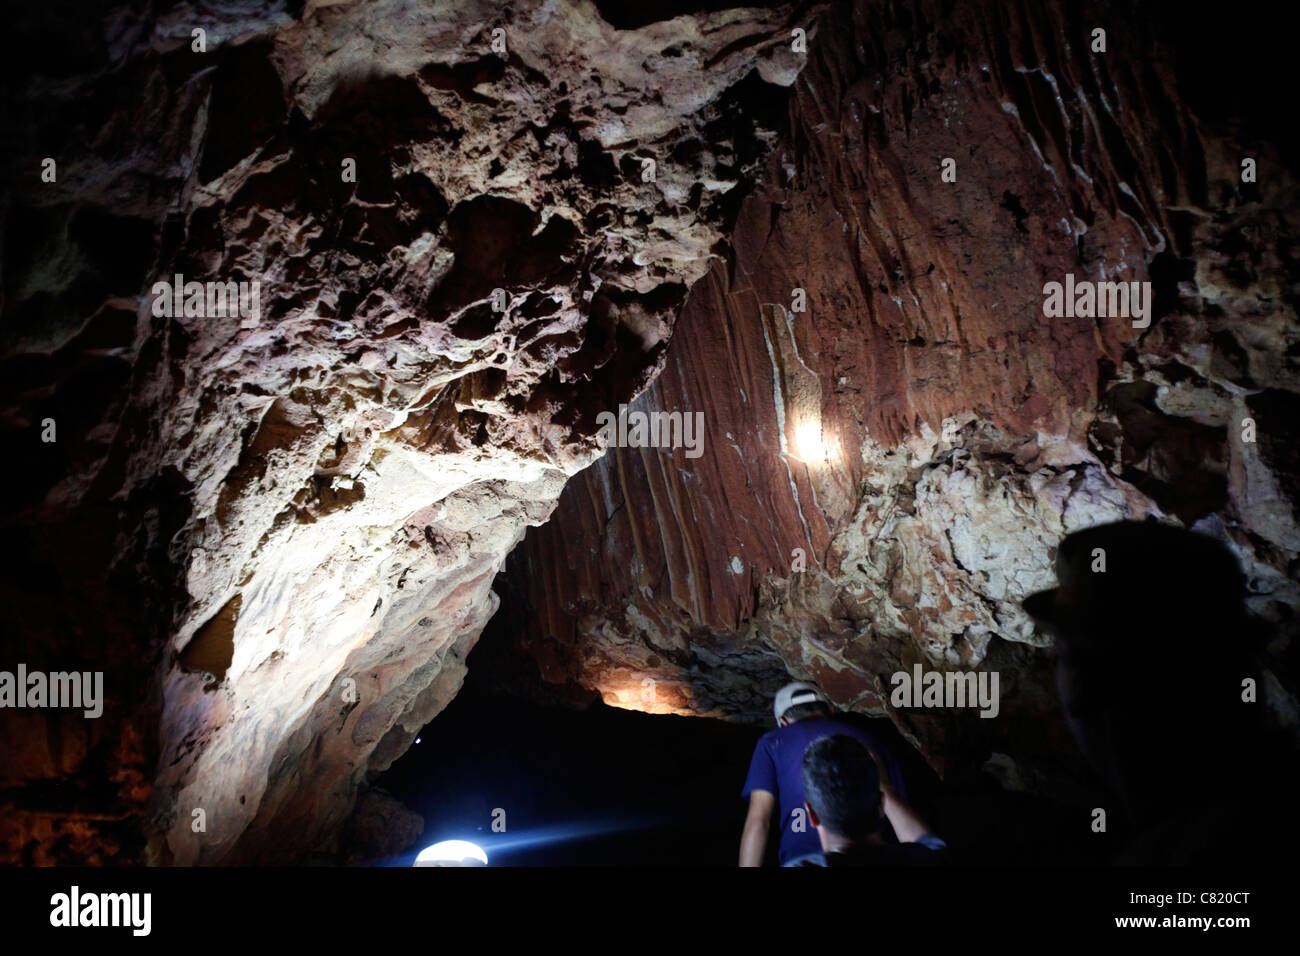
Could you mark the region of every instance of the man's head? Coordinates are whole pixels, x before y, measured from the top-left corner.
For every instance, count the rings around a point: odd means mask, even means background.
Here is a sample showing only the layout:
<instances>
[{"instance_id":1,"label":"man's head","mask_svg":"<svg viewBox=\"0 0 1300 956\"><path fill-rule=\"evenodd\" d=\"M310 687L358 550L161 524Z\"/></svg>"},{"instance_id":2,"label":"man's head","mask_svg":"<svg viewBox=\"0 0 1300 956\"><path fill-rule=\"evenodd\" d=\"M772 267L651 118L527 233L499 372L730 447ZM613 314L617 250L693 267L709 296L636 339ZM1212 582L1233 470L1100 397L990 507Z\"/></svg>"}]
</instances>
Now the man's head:
<instances>
[{"instance_id":1,"label":"man's head","mask_svg":"<svg viewBox=\"0 0 1300 956\"><path fill-rule=\"evenodd\" d=\"M1180 775L1196 768L1195 751L1213 751L1212 736L1226 731L1241 714L1240 687L1246 668L1252 629L1244 612L1245 582L1236 558L1214 538L1155 522L1120 522L1075 532L1060 542L1056 562L1058 588L1029 596L1023 606L1041 629L1053 635L1058 653L1058 689L1071 731L1092 763L1124 792L1176 785Z\"/></svg>"},{"instance_id":2,"label":"man's head","mask_svg":"<svg viewBox=\"0 0 1300 956\"><path fill-rule=\"evenodd\" d=\"M1245 580L1235 556L1217 539L1151 520L1115 522L1071 533L1058 545L1056 559L1057 588L1030 595L1022 605L1038 625L1079 648L1103 654L1121 648L1127 653L1148 653L1153 657L1221 648L1224 628L1240 624L1246 595Z\"/></svg>"},{"instance_id":3,"label":"man's head","mask_svg":"<svg viewBox=\"0 0 1300 956\"><path fill-rule=\"evenodd\" d=\"M812 717L830 715L830 705L824 694L813 685L805 682L796 681L786 685L777 693L774 703L774 713L779 727Z\"/></svg>"},{"instance_id":4,"label":"man's head","mask_svg":"<svg viewBox=\"0 0 1300 956\"><path fill-rule=\"evenodd\" d=\"M879 772L870 751L859 741L845 735L835 735L818 739L807 747L802 760L802 773L809 820L818 830L824 849L835 843L864 841L877 832L880 824L881 798Z\"/></svg>"}]
</instances>

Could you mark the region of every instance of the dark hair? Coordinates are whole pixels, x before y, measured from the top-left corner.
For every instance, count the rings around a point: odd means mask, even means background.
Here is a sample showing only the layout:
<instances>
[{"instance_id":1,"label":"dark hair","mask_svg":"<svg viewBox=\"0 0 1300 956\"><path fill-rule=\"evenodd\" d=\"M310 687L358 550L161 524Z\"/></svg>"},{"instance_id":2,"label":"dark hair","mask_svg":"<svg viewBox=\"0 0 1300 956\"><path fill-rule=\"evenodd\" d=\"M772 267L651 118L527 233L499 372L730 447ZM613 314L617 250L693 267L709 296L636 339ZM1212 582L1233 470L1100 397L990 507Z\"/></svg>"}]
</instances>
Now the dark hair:
<instances>
[{"instance_id":1,"label":"dark hair","mask_svg":"<svg viewBox=\"0 0 1300 956\"><path fill-rule=\"evenodd\" d=\"M782 713L782 717L786 718L793 723L806 718L820 715L829 716L831 712L830 706L824 701L816 700L790 706Z\"/></svg>"},{"instance_id":2,"label":"dark hair","mask_svg":"<svg viewBox=\"0 0 1300 956\"><path fill-rule=\"evenodd\" d=\"M845 735L834 735L816 740L805 751L802 762L802 773L806 800L813 809L822 825L840 835L852 838L863 838L876 831L879 825L880 805L880 784L878 770L871 754L861 742Z\"/></svg>"}]
</instances>

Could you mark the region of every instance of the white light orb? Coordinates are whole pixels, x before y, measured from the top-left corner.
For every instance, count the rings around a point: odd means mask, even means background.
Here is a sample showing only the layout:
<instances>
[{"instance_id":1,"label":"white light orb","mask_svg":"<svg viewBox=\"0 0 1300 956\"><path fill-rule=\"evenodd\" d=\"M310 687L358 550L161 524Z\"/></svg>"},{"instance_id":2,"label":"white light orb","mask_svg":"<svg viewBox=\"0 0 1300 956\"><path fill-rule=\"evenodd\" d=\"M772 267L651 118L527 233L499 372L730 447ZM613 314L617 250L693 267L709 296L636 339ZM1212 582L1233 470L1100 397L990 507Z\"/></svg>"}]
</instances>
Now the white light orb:
<instances>
[{"instance_id":1,"label":"white light orb","mask_svg":"<svg viewBox=\"0 0 1300 956\"><path fill-rule=\"evenodd\" d=\"M797 426L795 438L798 457L806 461L813 462L825 461L826 453L822 438L822 432L820 422L814 421L806 421Z\"/></svg>"},{"instance_id":2,"label":"white light orb","mask_svg":"<svg viewBox=\"0 0 1300 956\"><path fill-rule=\"evenodd\" d=\"M450 840L437 843L426 848L419 853L413 865L418 867L429 866L455 867L460 866L486 866L488 862L486 853L482 848L471 842L460 840Z\"/></svg>"}]
</instances>

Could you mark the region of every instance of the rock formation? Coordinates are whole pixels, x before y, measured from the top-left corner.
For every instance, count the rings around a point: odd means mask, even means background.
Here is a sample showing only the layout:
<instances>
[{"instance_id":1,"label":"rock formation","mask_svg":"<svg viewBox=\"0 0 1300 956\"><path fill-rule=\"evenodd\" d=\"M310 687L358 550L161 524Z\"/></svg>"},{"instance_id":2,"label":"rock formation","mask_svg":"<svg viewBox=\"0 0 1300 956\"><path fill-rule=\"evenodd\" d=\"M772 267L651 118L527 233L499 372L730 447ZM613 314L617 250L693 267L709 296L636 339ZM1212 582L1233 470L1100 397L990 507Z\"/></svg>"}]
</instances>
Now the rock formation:
<instances>
[{"instance_id":1,"label":"rock formation","mask_svg":"<svg viewBox=\"0 0 1300 956\"><path fill-rule=\"evenodd\" d=\"M1253 610L1284 627L1266 670L1268 704L1278 722L1296 728L1294 668L1286 664L1297 600L1295 463L1298 342L1295 180L1279 151L1236 125L1198 118L1178 84L1201 66L1175 45L1171 18L1092 17L1063 6L906 2L837 6L826 14L790 104L789 130L741 211L726 259L690 291L664 371L634 406L645 412L705 412L704 453L620 446L568 483L552 522L529 533L510 570L533 612L519 646L538 658L548 679L593 688L614 705L768 722L771 694L790 675L817 682L843 707L889 716L941 774L992 772L1006 785L1067 793L1080 766L1052 691L1050 640L1035 632L1018 601L1053 582L1054 547L1069 531L1122 518L1164 517L1224 538L1249 572ZM1002 712L995 718L891 706L891 674L922 669L999 672ZM1046 317L1044 285L1078 279L1151 283L1155 303L1149 322L1121 317ZM1270 173L1243 183L1243 156ZM1107 51L1092 51L1095 26L1107 27Z\"/></svg>"},{"instance_id":2,"label":"rock formation","mask_svg":"<svg viewBox=\"0 0 1300 956\"><path fill-rule=\"evenodd\" d=\"M299 10L232 3L98 9L48 62L17 50L5 141L16 145L5 212L5 426L27 469L10 477L8 529L29 565L5 590L15 614L6 650L33 668L105 670L108 708L98 722L47 712L8 712L3 846L12 859L215 863L331 858L366 775L385 768L459 689L466 655L497 603L489 584L526 526L546 520L567 478L596 458L595 410L633 397L659 370L681 300L700 276L775 134L768 126L799 66L788 31L812 20L791 8L709 12L618 30L580 0L557 3L308 3ZM183 282L258 282L259 310L168 309L173 275ZM23 45L47 49L59 20L31 21ZM53 182L41 180L44 157L55 160Z\"/></svg>"},{"instance_id":3,"label":"rock formation","mask_svg":"<svg viewBox=\"0 0 1300 956\"><path fill-rule=\"evenodd\" d=\"M1293 624L1300 547L1295 410L1300 400L1295 152L1251 107L1208 85L1198 55L1218 35L1184 7L881 0L726 9L724 2L342 2L53 3L34 8L5 36L1 423L19 462L5 473L5 530L22 566L3 582L5 667L104 672L103 717L55 709L1 711L0 846L6 861L195 864L363 860L414 839L420 824L369 784L458 693L467 655L499 603L490 586L508 557L519 645L550 682L638 709L761 722L787 673L818 681L840 705L889 716L942 774L993 772L1008 787L1066 793L1077 770L1050 685L1051 650L1017 605L1051 580L1052 549L1069 530L1129 515L1180 521L1228 540L1248 570L1256 612L1280 625L1262 697L1280 723L1296 726ZM915 665L1001 674L999 719L891 706L888 675ZM703 413L703 451L609 446L600 419L627 403L635 412ZM1048 315L1044 285L1079 281L1151 283L1150 319ZM185 287L191 283L245 284L243 315ZM1232 54L1271 64L1269 47Z\"/></svg>"}]
</instances>

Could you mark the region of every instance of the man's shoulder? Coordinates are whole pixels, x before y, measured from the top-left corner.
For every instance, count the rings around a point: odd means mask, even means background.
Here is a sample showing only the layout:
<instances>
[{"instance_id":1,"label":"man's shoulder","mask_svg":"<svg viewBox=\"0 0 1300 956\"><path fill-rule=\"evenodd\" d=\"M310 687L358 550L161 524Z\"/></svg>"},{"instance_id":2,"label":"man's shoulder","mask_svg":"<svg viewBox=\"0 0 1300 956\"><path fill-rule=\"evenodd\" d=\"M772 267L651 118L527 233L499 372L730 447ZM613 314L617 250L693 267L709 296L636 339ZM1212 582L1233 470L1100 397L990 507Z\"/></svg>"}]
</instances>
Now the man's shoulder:
<instances>
[{"instance_id":1,"label":"man's shoulder","mask_svg":"<svg viewBox=\"0 0 1300 956\"><path fill-rule=\"evenodd\" d=\"M826 717L809 717L791 724L770 729L759 738L755 749L762 749L775 756L784 759L802 758L804 747L818 739L839 734L850 736L870 746L875 746L875 740L866 732L852 723L840 720L833 715Z\"/></svg>"},{"instance_id":2,"label":"man's shoulder","mask_svg":"<svg viewBox=\"0 0 1300 956\"><path fill-rule=\"evenodd\" d=\"M861 727L849 721L843 720L836 715L831 716L808 718L782 729L792 732L791 737L814 739L835 735L846 735L870 745L874 744L874 738Z\"/></svg>"},{"instance_id":3,"label":"man's shoulder","mask_svg":"<svg viewBox=\"0 0 1300 956\"><path fill-rule=\"evenodd\" d=\"M946 842L932 834L925 834L914 843L885 845L869 845L855 846L842 851L812 853L789 860L782 866L849 867L900 867L941 865L947 862Z\"/></svg>"},{"instance_id":4,"label":"man's shoulder","mask_svg":"<svg viewBox=\"0 0 1300 956\"><path fill-rule=\"evenodd\" d=\"M774 738L802 737L814 733L818 733L841 726L833 717L806 717L797 721L783 726L779 726L767 732L764 736Z\"/></svg>"}]
</instances>

